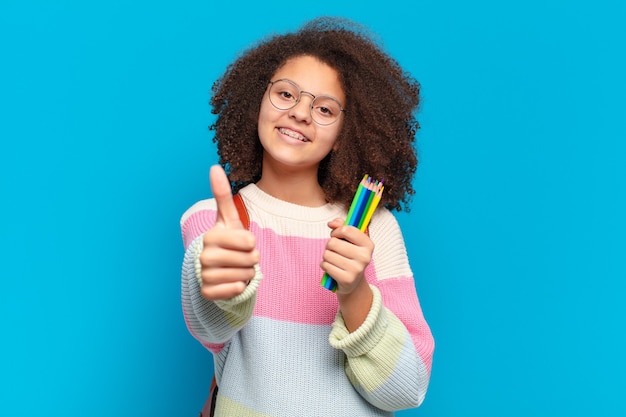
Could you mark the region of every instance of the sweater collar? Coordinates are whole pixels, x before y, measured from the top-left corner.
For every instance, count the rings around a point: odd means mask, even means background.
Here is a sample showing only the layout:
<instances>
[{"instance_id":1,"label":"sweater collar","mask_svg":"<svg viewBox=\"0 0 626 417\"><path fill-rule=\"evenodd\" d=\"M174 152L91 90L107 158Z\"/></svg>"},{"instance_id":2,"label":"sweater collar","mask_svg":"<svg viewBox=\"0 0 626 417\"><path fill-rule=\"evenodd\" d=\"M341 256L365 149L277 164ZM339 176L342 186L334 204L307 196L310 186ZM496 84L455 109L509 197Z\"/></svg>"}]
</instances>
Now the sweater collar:
<instances>
[{"instance_id":1,"label":"sweater collar","mask_svg":"<svg viewBox=\"0 0 626 417\"><path fill-rule=\"evenodd\" d=\"M289 218L294 220L314 222L323 221L329 221L335 218L345 216L345 212L339 204L334 204L328 203L319 207L311 207L303 206L287 202L274 197L261 190L256 184L249 184L239 191L245 201L246 206L262 211L275 216Z\"/></svg>"}]
</instances>

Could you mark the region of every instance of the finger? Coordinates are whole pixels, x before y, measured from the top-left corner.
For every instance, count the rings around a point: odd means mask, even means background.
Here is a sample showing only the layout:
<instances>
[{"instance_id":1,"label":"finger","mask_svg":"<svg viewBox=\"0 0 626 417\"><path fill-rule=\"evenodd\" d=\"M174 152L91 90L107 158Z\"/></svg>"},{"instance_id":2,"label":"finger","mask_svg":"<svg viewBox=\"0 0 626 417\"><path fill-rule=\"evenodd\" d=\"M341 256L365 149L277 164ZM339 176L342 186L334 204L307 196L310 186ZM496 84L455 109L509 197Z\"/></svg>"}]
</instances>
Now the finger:
<instances>
[{"instance_id":1,"label":"finger","mask_svg":"<svg viewBox=\"0 0 626 417\"><path fill-rule=\"evenodd\" d=\"M335 229L345 224L344 220L337 218L336 218L327 223L328 227L332 229Z\"/></svg>"},{"instance_id":2,"label":"finger","mask_svg":"<svg viewBox=\"0 0 626 417\"><path fill-rule=\"evenodd\" d=\"M218 165L211 166L210 175L210 181L212 192L217 204L217 218L216 223L222 224L228 228L234 228L243 229L243 225L240 220L238 212L234 203L229 179L222 167Z\"/></svg>"},{"instance_id":3,"label":"finger","mask_svg":"<svg viewBox=\"0 0 626 417\"><path fill-rule=\"evenodd\" d=\"M356 262L360 264L368 264L371 260L373 249L373 244L368 244L369 240L362 242L362 245L356 244L345 239L331 238L327 243L326 250L323 255L325 260L338 264L340 261L331 261L331 258L326 258L329 256L338 256L342 260L341 262Z\"/></svg>"},{"instance_id":4,"label":"finger","mask_svg":"<svg viewBox=\"0 0 626 417\"><path fill-rule=\"evenodd\" d=\"M237 229L237 230L221 228L216 227L205 233L203 239L204 249L218 248L239 251L252 251L256 246L256 238L250 231L243 229Z\"/></svg>"},{"instance_id":5,"label":"finger","mask_svg":"<svg viewBox=\"0 0 626 417\"><path fill-rule=\"evenodd\" d=\"M363 242L363 236L367 236L357 228L353 226L345 225L342 224L331 231L330 236L336 238L345 240L350 242L354 244L358 244L359 242Z\"/></svg>"},{"instance_id":6,"label":"finger","mask_svg":"<svg viewBox=\"0 0 626 417\"><path fill-rule=\"evenodd\" d=\"M246 267L251 268L259 262L259 252L256 250L233 250L221 247L222 248L216 247L209 250L203 250L199 257L199 260L202 266L206 268L235 267Z\"/></svg>"},{"instance_id":7,"label":"finger","mask_svg":"<svg viewBox=\"0 0 626 417\"><path fill-rule=\"evenodd\" d=\"M333 279L339 283L345 280L346 270L333 264L323 260L320 264L320 268L329 275L333 277Z\"/></svg>"},{"instance_id":8,"label":"finger","mask_svg":"<svg viewBox=\"0 0 626 417\"><path fill-rule=\"evenodd\" d=\"M235 282L217 285L215 286L202 286L200 290L203 297L209 300L227 300L232 298L242 293L246 289L247 285L245 282L238 281L240 282Z\"/></svg>"},{"instance_id":9,"label":"finger","mask_svg":"<svg viewBox=\"0 0 626 417\"><path fill-rule=\"evenodd\" d=\"M247 283L253 279L256 273L254 267L249 267L245 268L214 268L204 269L201 274L203 284L216 285L239 282L243 282Z\"/></svg>"}]
</instances>

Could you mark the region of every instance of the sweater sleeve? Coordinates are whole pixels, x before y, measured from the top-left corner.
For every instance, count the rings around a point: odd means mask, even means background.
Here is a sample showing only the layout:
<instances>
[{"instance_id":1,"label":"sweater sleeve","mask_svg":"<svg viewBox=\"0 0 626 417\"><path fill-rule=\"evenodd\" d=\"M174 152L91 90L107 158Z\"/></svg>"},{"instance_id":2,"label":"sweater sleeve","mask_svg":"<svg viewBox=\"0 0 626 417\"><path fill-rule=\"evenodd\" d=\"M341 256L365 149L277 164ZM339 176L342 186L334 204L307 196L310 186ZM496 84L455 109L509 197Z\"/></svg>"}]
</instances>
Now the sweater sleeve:
<instances>
[{"instance_id":1,"label":"sweater sleeve","mask_svg":"<svg viewBox=\"0 0 626 417\"><path fill-rule=\"evenodd\" d=\"M370 235L375 244L372 266L365 273L374 295L372 306L364 323L351 334L347 329L339 312L336 318L329 339L332 346L343 351L346 356L346 374L359 393L376 407L390 411L416 407L423 403L429 382L434 342L431 332L422 314L400 229L394 217L387 210L381 210L370 225Z\"/></svg>"},{"instance_id":2,"label":"sweater sleeve","mask_svg":"<svg viewBox=\"0 0 626 417\"><path fill-rule=\"evenodd\" d=\"M251 317L256 299L256 291L262 275L258 266L255 266L255 276L243 293L231 299L213 302L202 297L200 292L201 278L201 269L199 258L203 248L203 238L204 232L212 227L215 222L215 212L206 208L204 203L193 207L182 216L181 227L185 244L191 241L186 248L182 268L182 304L185 321L190 333L206 347L214 352L218 352L231 337L242 328Z\"/></svg>"}]
</instances>

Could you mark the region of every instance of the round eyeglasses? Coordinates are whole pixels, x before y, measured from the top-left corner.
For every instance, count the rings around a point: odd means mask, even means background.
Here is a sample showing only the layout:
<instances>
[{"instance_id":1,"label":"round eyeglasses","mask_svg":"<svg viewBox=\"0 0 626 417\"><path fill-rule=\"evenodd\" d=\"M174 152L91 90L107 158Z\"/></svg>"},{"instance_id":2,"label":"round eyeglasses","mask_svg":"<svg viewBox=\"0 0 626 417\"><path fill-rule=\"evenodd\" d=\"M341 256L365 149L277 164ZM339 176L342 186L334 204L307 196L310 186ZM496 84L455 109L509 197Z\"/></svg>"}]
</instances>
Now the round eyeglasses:
<instances>
[{"instance_id":1,"label":"round eyeglasses","mask_svg":"<svg viewBox=\"0 0 626 417\"><path fill-rule=\"evenodd\" d=\"M324 95L320 95L316 96L309 92L304 91L293 81L286 79L281 79L269 82L270 85L268 93L270 103L276 108L280 110L288 110L296 106L300 101L303 93L311 96L312 100L310 104L310 112L312 120L316 123L323 126L330 125L338 121L342 112L345 112L338 100L330 96Z\"/></svg>"}]
</instances>

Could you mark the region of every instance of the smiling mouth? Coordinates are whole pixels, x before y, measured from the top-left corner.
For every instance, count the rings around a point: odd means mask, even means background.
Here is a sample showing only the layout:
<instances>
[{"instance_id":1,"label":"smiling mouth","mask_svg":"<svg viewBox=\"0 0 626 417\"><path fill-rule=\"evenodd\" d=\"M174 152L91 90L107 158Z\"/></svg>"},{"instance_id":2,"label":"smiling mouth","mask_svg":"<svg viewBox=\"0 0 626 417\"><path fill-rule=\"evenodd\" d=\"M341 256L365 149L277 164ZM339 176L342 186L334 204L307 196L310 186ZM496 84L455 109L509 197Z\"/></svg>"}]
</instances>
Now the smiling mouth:
<instances>
[{"instance_id":1,"label":"smiling mouth","mask_svg":"<svg viewBox=\"0 0 626 417\"><path fill-rule=\"evenodd\" d=\"M300 141L305 142L309 142L309 140L304 136L294 131L288 129L282 128L277 129L280 133Z\"/></svg>"}]
</instances>

